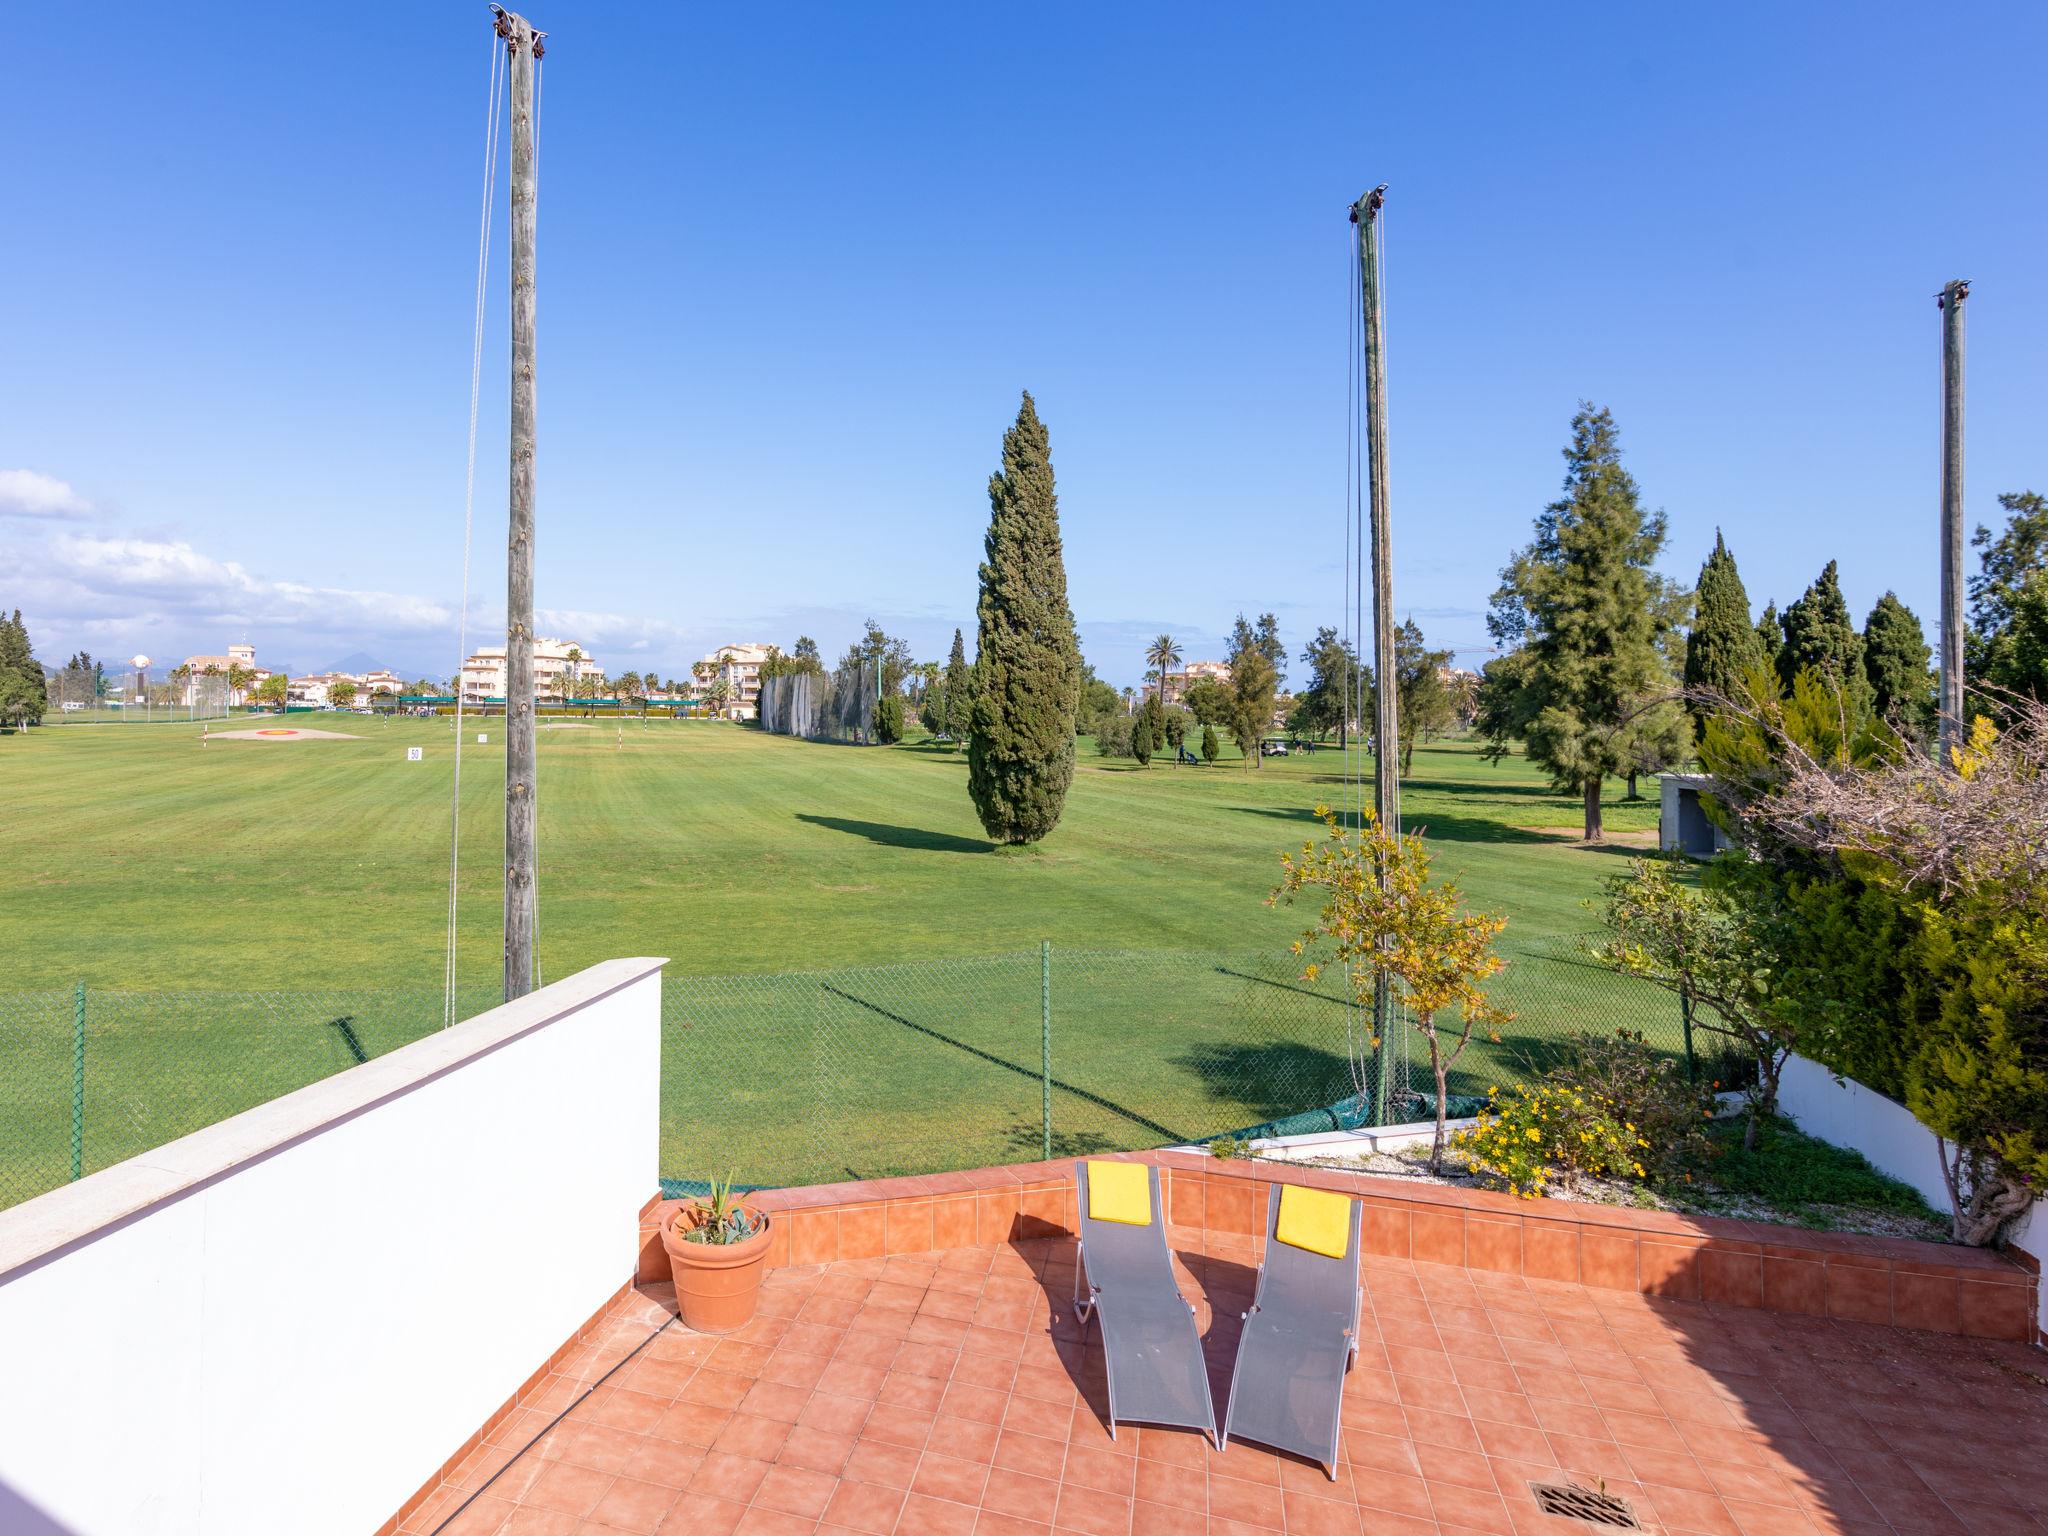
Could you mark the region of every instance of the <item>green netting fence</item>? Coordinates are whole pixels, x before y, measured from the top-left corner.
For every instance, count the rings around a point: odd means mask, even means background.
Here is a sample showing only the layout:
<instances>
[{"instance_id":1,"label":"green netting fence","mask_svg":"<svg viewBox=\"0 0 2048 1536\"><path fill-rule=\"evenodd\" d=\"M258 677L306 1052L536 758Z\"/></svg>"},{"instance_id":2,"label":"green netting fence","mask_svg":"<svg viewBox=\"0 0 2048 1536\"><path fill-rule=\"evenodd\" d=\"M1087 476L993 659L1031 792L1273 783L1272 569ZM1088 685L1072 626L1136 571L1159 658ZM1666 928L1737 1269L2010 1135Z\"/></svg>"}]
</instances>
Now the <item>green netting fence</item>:
<instances>
[{"instance_id":1,"label":"green netting fence","mask_svg":"<svg viewBox=\"0 0 2048 1536\"><path fill-rule=\"evenodd\" d=\"M1291 955L1197 951L1088 951L1052 945L1008 953L796 973L666 977L663 988L661 1172L674 1188L733 1173L742 1184L765 1186L944 1171L1008 1161L1201 1141L1253 1128L1291 1132L1362 1123L1371 1112L1358 1059L1366 1022L1328 977L1308 984ZM0 1208L133 1156L440 1029L444 1010L440 989L139 992L80 986L0 995ZM1669 992L1604 971L1569 937L1514 947L1492 993L1517 1015L1496 1040L1476 1037L1449 1077L1451 1102L1537 1073L1573 1031L1635 1029L1676 1058L1687 1050L1679 1008ZM1426 1044L1409 1020L1389 1037L1390 1119L1427 1118L1434 1100ZM498 1001L494 988L462 991L455 1016L470 1017Z\"/></svg>"}]
</instances>

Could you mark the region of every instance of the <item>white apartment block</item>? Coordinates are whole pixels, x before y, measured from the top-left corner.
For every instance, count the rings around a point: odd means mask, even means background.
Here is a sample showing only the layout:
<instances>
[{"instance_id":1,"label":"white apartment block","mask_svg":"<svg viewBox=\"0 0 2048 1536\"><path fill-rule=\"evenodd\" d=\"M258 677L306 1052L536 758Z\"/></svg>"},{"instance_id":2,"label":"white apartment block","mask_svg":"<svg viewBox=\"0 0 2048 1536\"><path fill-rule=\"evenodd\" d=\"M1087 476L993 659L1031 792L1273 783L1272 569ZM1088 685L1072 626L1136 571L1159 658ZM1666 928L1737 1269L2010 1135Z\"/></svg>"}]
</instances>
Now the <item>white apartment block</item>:
<instances>
[{"instance_id":1,"label":"white apartment block","mask_svg":"<svg viewBox=\"0 0 2048 1536\"><path fill-rule=\"evenodd\" d=\"M246 704L249 691L273 674L256 666L254 645L242 643L230 645L224 654L208 654L189 656L182 663L187 672L180 704L188 708L201 702L201 693L210 686L200 680L209 676L228 677L235 668L246 669L251 675L246 687L231 689L226 700L230 707Z\"/></svg>"},{"instance_id":2,"label":"white apartment block","mask_svg":"<svg viewBox=\"0 0 2048 1536\"><path fill-rule=\"evenodd\" d=\"M1205 678L1227 687L1230 680L1230 668L1227 662L1208 660L1197 660L1169 670L1166 678L1164 703L1170 706L1181 702L1190 683ZM1143 697L1159 692L1158 678L1155 670L1148 679L1142 691Z\"/></svg>"},{"instance_id":3,"label":"white apartment block","mask_svg":"<svg viewBox=\"0 0 2048 1536\"><path fill-rule=\"evenodd\" d=\"M603 682L605 669L574 642L553 638L539 638L534 641L535 699L554 702L573 697L587 696L592 687ZM464 705L477 705L506 698L506 649L503 645L481 647L464 661L459 682Z\"/></svg>"},{"instance_id":4,"label":"white apartment block","mask_svg":"<svg viewBox=\"0 0 2048 1536\"><path fill-rule=\"evenodd\" d=\"M765 643L741 643L723 646L705 655L692 670L701 687L723 679L730 694L723 711L731 720L751 720L757 716L760 688L760 668L775 648Z\"/></svg>"},{"instance_id":5,"label":"white apartment block","mask_svg":"<svg viewBox=\"0 0 2048 1536\"><path fill-rule=\"evenodd\" d=\"M290 679L286 701L292 705L320 708L328 707L333 701L331 691L334 685L345 683L353 687L352 706L366 706L376 694L400 694L403 690L402 680L388 669L375 669L363 674L331 672Z\"/></svg>"}]
</instances>

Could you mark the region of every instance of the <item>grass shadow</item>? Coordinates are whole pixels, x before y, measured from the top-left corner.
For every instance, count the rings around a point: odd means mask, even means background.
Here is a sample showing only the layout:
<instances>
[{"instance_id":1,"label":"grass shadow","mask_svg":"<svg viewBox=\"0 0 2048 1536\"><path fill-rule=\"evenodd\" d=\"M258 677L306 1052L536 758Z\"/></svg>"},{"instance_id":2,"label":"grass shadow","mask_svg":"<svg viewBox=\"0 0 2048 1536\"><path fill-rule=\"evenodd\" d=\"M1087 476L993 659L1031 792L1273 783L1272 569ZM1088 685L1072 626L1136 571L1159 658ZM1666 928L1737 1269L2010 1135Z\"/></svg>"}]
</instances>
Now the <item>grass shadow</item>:
<instances>
[{"instance_id":1,"label":"grass shadow","mask_svg":"<svg viewBox=\"0 0 2048 1536\"><path fill-rule=\"evenodd\" d=\"M911 850L969 854L989 853L996 849L993 843L930 830L806 813L797 813L796 820L865 839L877 845Z\"/></svg>"},{"instance_id":2,"label":"grass shadow","mask_svg":"<svg viewBox=\"0 0 2048 1536\"><path fill-rule=\"evenodd\" d=\"M1406 829L1418 832L1440 841L1452 842L1531 845L1550 844L1563 845L1563 841L1482 817L1434 813L1403 820ZM1244 813L1312 825L1321 825L1312 808L1262 807L1241 806L1233 808ZM1354 828L1359 825L1359 817L1348 811L1339 811L1340 824Z\"/></svg>"},{"instance_id":3,"label":"grass shadow","mask_svg":"<svg viewBox=\"0 0 2048 1536\"><path fill-rule=\"evenodd\" d=\"M1174 1065L1191 1073L1215 1100L1246 1106L1262 1121L1329 1105L1356 1094L1348 1059L1338 1052L1290 1041L1265 1043L1225 1042L1200 1044L1173 1059Z\"/></svg>"},{"instance_id":4,"label":"grass shadow","mask_svg":"<svg viewBox=\"0 0 2048 1536\"><path fill-rule=\"evenodd\" d=\"M1040 1070L999 1056L828 983L823 986L823 991L896 1024L1035 1083L1045 1081ZM1170 1142L1178 1143L1186 1139L1172 1129L1102 1096L1053 1076L1049 1081L1053 1088L1099 1107Z\"/></svg>"}]
</instances>

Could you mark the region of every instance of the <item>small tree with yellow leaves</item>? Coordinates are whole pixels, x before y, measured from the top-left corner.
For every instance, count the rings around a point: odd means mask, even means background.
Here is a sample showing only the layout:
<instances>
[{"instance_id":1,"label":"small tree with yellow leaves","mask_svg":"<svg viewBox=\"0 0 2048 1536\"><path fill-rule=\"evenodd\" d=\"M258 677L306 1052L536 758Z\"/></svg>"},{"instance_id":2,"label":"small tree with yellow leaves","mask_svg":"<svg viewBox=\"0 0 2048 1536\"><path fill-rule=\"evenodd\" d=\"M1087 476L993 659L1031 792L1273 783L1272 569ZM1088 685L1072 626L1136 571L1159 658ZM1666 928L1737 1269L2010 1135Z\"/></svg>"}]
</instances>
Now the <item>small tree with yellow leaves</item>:
<instances>
[{"instance_id":1,"label":"small tree with yellow leaves","mask_svg":"<svg viewBox=\"0 0 2048 1536\"><path fill-rule=\"evenodd\" d=\"M1369 811L1354 834L1328 805L1317 805L1316 814L1327 830L1323 841L1305 841L1298 853L1282 853L1283 877L1267 904L1290 903L1312 889L1322 892L1323 905L1315 921L1291 947L1298 956L1326 943L1346 973L1360 1006L1369 1008L1382 977L1398 1002L1410 1010L1428 1046L1436 1090L1435 1130L1429 1167L1440 1173L1445 1140L1447 1076L1480 1027L1497 1040L1496 1027L1514 1017L1489 1001L1481 985L1504 965L1492 946L1507 924L1504 916L1467 911L1455 881L1431 882L1429 850L1421 835L1389 832ZM1323 968L1313 961L1305 966L1304 979L1314 980ZM1456 1030L1438 1025L1441 1017L1455 1014ZM1374 1037L1371 1049L1384 1054L1386 1043Z\"/></svg>"}]
</instances>

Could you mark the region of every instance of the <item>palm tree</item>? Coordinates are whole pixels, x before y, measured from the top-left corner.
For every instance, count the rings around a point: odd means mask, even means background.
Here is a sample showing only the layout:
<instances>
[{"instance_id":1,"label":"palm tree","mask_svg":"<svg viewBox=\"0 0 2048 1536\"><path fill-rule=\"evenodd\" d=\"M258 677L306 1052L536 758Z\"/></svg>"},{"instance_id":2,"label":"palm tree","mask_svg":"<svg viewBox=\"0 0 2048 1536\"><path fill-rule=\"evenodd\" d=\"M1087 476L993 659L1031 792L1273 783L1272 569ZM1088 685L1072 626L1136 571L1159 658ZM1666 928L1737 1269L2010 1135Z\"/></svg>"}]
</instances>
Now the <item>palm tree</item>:
<instances>
[{"instance_id":1,"label":"palm tree","mask_svg":"<svg viewBox=\"0 0 2048 1536\"><path fill-rule=\"evenodd\" d=\"M571 645L564 654L568 675L565 703L577 695L577 686L580 676L580 666L584 659L584 655L578 646Z\"/></svg>"},{"instance_id":2,"label":"palm tree","mask_svg":"<svg viewBox=\"0 0 2048 1536\"><path fill-rule=\"evenodd\" d=\"M1174 637L1169 633L1162 633L1156 637L1146 652L1146 661L1157 669L1159 680L1159 701L1163 712L1168 702L1166 694L1169 669L1180 664L1183 659L1182 651Z\"/></svg>"}]
</instances>

